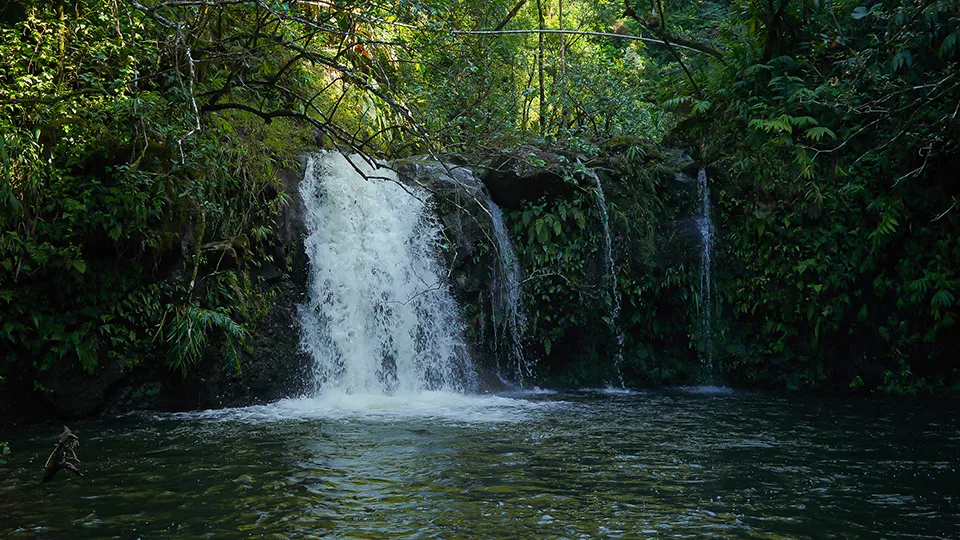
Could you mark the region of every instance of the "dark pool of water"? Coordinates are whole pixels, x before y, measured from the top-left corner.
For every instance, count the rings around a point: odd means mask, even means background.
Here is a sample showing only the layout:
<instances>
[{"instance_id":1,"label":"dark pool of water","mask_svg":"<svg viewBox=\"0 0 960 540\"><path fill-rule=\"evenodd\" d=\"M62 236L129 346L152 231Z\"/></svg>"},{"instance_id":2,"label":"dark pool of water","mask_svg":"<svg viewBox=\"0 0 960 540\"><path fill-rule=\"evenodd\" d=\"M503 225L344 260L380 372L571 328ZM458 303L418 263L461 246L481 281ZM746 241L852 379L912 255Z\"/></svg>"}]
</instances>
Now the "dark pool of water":
<instances>
[{"instance_id":1,"label":"dark pool of water","mask_svg":"<svg viewBox=\"0 0 960 540\"><path fill-rule=\"evenodd\" d=\"M676 390L627 395L595 393L543 394L467 403L434 401L412 408L389 402L315 405L310 402L198 415L141 415L70 425L83 441L79 450L84 479L61 474L50 484L40 484L42 466L59 433L59 425L0 432L14 450L7 465L0 465L0 538L314 537L569 538L604 537L953 537L960 534L960 425L953 410L913 401L844 400Z\"/></svg>"}]
</instances>

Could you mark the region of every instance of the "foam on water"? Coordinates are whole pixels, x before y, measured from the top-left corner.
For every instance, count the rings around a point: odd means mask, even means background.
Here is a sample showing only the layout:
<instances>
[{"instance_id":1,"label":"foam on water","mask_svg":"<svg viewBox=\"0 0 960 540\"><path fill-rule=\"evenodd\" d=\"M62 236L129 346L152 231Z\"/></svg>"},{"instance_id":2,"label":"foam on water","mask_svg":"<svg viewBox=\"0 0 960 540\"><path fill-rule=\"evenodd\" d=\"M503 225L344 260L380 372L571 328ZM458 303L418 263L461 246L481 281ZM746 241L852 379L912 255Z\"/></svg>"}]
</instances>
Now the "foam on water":
<instances>
[{"instance_id":1,"label":"foam on water","mask_svg":"<svg viewBox=\"0 0 960 540\"><path fill-rule=\"evenodd\" d=\"M607 395L640 395L645 392L618 387L610 386L600 388L582 388L576 391L582 393L591 393Z\"/></svg>"},{"instance_id":2,"label":"foam on water","mask_svg":"<svg viewBox=\"0 0 960 540\"><path fill-rule=\"evenodd\" d=\"M515 397L520 398L553 395L559 394L556 390L546 389L536 386L531 388L511 390L499 393L499 395L507 397Z\"/></svg>"},{"instance_id":3,"label":"foam on water","mask_svg":"<svg viewBox=\"0 0 960 540\"><path fill-rule=\"evenodd\" d=\"M727 395L736 393L733 389L727 387L707 385L709 386L688 386L676 387L675 389L683 392L695 394L708 394Z\"/></svg>"},{"instance_id":4,"label":"foam on water","mask_svg":"<svg viewBox=\"0 0 960 540\"><path fill-rule=\"evenodd\" d=\"M265 405L172 414L175 418L237 421L254 423L302 420L350 420L385 421L390 422L407 419L438 419L455 422L472 423L519 422L546 408L558 406L561 402L542 403L493 395L462 394L445 391L426 391L414 393L400 393L392 395L369 393L349 393L338 390L331 390L318 397L291 398Z\"/></svg>"},{"instance_id":5,"label":"foam on water","mask_svg":"<svg viewBox=\"0 0 960 540\"><path fill-rule=\"evenodd\" d=\"M640 393L626 388L623 388L608 386L601 389L597 391L600 393L610 395L634 395Z\"/></svg>"}]
</instances>

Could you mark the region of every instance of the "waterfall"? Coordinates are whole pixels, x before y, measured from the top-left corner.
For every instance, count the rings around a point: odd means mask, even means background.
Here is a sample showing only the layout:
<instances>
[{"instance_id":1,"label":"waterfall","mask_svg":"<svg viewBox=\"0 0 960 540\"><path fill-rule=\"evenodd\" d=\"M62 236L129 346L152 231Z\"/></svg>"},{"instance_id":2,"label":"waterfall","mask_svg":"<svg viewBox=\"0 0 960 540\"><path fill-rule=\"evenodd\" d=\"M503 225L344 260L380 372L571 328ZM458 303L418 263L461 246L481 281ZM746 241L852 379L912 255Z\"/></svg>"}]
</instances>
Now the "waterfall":
<instances>
[{"instance_id":1,"label":"waterfall","mask_svg":"<svg viewBox=\"0 0 960 540\"><path fill-rule=\"evenodd\" d=\"M591 171L587 174L594 179L596 184L596 198L601 217L605 241L605 267L610 283L610 291L613 303L609 317L611 327L616 336L618 348L614 363L620 387L625 387L621 369L624 339L618 325L618 321L621 308L617 282L611 235L607 210L607 206L600 178L596 173Z\"/></svg>"},{"instance_id":2,"label":"waterfall","mask_svg":"<svg viewBox=\"0 0 960 540\"><path fill-rule=\"evenodd\" d=\"M711 216L711 205L707 174L705 169L700 169L697 178L698 197L700 204L699 213L696 219L701 239L700 273L699 280L700 319L699 324L702 342L701 361L704 365L708 374L712 376L713 370L712 313L712 253L714 241L714 228Z\"/></svg>"},{"instance_id":3,"label":"waterfall","mask_svg":"<svg viewBox=\"0 0 960 540\"><path fill-rule=\"evenodd\" d=\"M509 340L508 359L511 365L515 364L517 381L523 387L525 381L532 377L532 366L524 357L523 346L526 321L520 307L522 295L521 286L521 269L508 235L501 209L488 197L487 202L491 217L498 258L498 263L491 285L493 320L495 343L499 341L498 331Z\"/></svg>"},{"instance_id":4,"label":"waterfall","mask_svg":"<svg viewBox=\"0 0 960 540\"><path fill-rule=\"evenodd\" d=\"M307 238L304 245L310 260L308 300L301 308L301 346L314 359L314 395L334 390L350 394L380 394L415 393L430 390L465 391L475 382L475 375L466 351L462 324L436 252L440 229L431 216L425 201L428 193L418 188L401 186L395 172L372 166L360 157L330 152L309 157L300 191L306 211Z\"/></svg>"}]
</instances>

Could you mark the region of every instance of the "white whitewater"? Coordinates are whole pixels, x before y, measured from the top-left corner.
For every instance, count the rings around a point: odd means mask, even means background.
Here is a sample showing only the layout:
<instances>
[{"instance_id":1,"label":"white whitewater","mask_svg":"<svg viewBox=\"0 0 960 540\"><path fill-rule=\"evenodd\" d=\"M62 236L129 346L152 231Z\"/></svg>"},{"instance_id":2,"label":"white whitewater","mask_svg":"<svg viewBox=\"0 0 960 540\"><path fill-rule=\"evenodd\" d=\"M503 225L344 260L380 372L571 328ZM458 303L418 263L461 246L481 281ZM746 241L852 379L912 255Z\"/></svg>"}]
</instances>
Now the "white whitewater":
<instances>
[{"instance_id":1,"label":"white whitewater","mask_svg":"<svg viewBox=\"0 0 960 540\"><path fill-rule=\"evenodd\" d=\"M302 347L314 361L313 397L331 397L337 395L415 395L428 391L463 392L471 389L476 379L466 350L460 318L436 252L441 230L426 207L427 192L400 184L395 171L374 167L358 156L347 157L331 152L310 156L300 190L306 212L305 220L309 233L304 245L310 260L309 301L301 307Z\"/></svg>"},{"instance_id":2,"label":"white whitewater","mask_svg":"<svg viewBox=\"0 0 960 540\"><path fill-rule=\"evenodd\" d=\"M348 394L338 390L334 390L317 397L285 399L275 403L238 408L216 409L196 412L176 413L169 415L177 418L256 423L313 420L389 422L402 422L412 419L417 419L469 424L512 423L523 422L538 414L566 406L565 401L532 401L524 398L529 396L517 394L516 398L486 394L464 394L442 391L427 391L407 394L401 393L392 395L364 393Z\"/></svg>"},{"instance_id":3,"label":"white whitewater","mask_svg":"<svg viewBox=\"0 0 960 540\"><path fill-rule=\"evenodd\" d=\"M500 335L508 339L509 347L507 357L509 364L514 367L517 382L524 388L525 382L533 378L532 365L525 359L524 348L526 321L521 308L522 289L521 284L521 269L508 235L502 211L489 197L487 203L491 217L498 258L498 263L491 286L495 343L499 342Z\"/></svg>"},{"instance_id":4,"label":"white whitewater","mask_svg":"<svg viewBox=\"0 0 960 540\"><path fill-rule=\"evenodd\" d=\"M615 368L620 388L624 388L625 384L622 376L621 367L623 356L624 339L618 325L619 315L621 310L620 299L617 283L615 263L606 202L601 181L598 175L591 171L589 175L596 181L596 198L601 217L605 241L605 267L610 283L610 290L613 303L609 317L612 329L616 336L618 349L615 359Z\"/></svg>"},{"instance_id":5,"label":"white whitewater","mask_svg":"<svg viewBox=\"0 0 960 540\"><path fill-rule=\"evenodd\" d=\"M700 202L699 212L696 219L701 239L701 254L699 284L700 318L699 324L702 337L701 363L703 363L709 376L713 375L712 306L712 254L714 243L714 227L711 216L711 202L707 175L705 169L700 169L697 178L698 197Z\"/></svg>"}]
</instances>

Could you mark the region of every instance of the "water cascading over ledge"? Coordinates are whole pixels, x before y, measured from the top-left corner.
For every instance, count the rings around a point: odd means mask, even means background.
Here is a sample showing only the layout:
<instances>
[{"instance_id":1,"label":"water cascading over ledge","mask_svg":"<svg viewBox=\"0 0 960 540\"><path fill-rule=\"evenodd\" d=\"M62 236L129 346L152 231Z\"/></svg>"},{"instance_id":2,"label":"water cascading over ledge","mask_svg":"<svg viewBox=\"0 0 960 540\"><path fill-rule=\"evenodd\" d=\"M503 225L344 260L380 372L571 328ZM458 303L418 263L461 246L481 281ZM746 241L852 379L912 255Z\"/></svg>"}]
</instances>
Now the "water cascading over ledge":
<instances>
[{"instance_id":1,"label":"water cascading over ledge","mask_svg":"<svg viewBox=\"0 0 960 540\"><path fill-rule=\"evenodd\" d=\"M714 369L713 362L713 324L712 301L713 292L712 281L712 265L714 241L714 227L711 214L711 207L710 194L706 170L701 168L698 173L697 184L699 207L696 220L700 236L700 269L698 295L699 303L699 324L702 342L701 351L701 362L705 367L708 377L712 378Z\"/></svg>"},{"instance_id":2,"label":"water cascading over ledge","mask_svg":"<svg viewBox=\"0 0 960 540\"><path fill-rule=\"evenodd\" d=\"M611 328L615 335L617 343L617 350L614 362L614 366L620 388L625 388L625 382L623 378L621 367L623 362L624 338L618 324L621 308L619 291L618 293L616 267L613 255L613 246L606 200L600 178L595 172L590 171L588 175L594 180L596 187L596 199L603 229L605 245L605 266L609 281L612 304L609 318Z\"/></svg>"},{"instance_id":3,"label":"water cascading over ledge","mask_svg":"<svg viewBox=\"0 0 960 540\"><path fill-rule=\"evenodd\" d=\"M491 282L492 312L495 343L499 342L496 332L500 328L509 344L508 359L515 367L516 382L523 388L533 378L533 364L526 359L523 351L526 328L526 320L521 307L522 290L520 265L510 241L502 211L489 197L487 203L491 217L493 237L498 257L494 278ZM498 375L503 376L500 370L498 364Z\"/></svg>"},{"instance_id":4,"label":"water cascading over ledge","mask_svg":"<svg viewBox=\"0 0 960 540\"><path fill-rule=\"evenodd\" d=\"M361 157L330 152L313 155L308 160L300 192L304 202L308 232L305 247L310 260L308 302L301 306L302 347L314 361L313 393L318 396L333 390L349 393L395 394L437 390L461 392L474 389L476 378L463 339L463 326L436 252L441 229L430 214L425 190L401 185L394 171L373 166Z\"/></svg>"}]
</instances>

